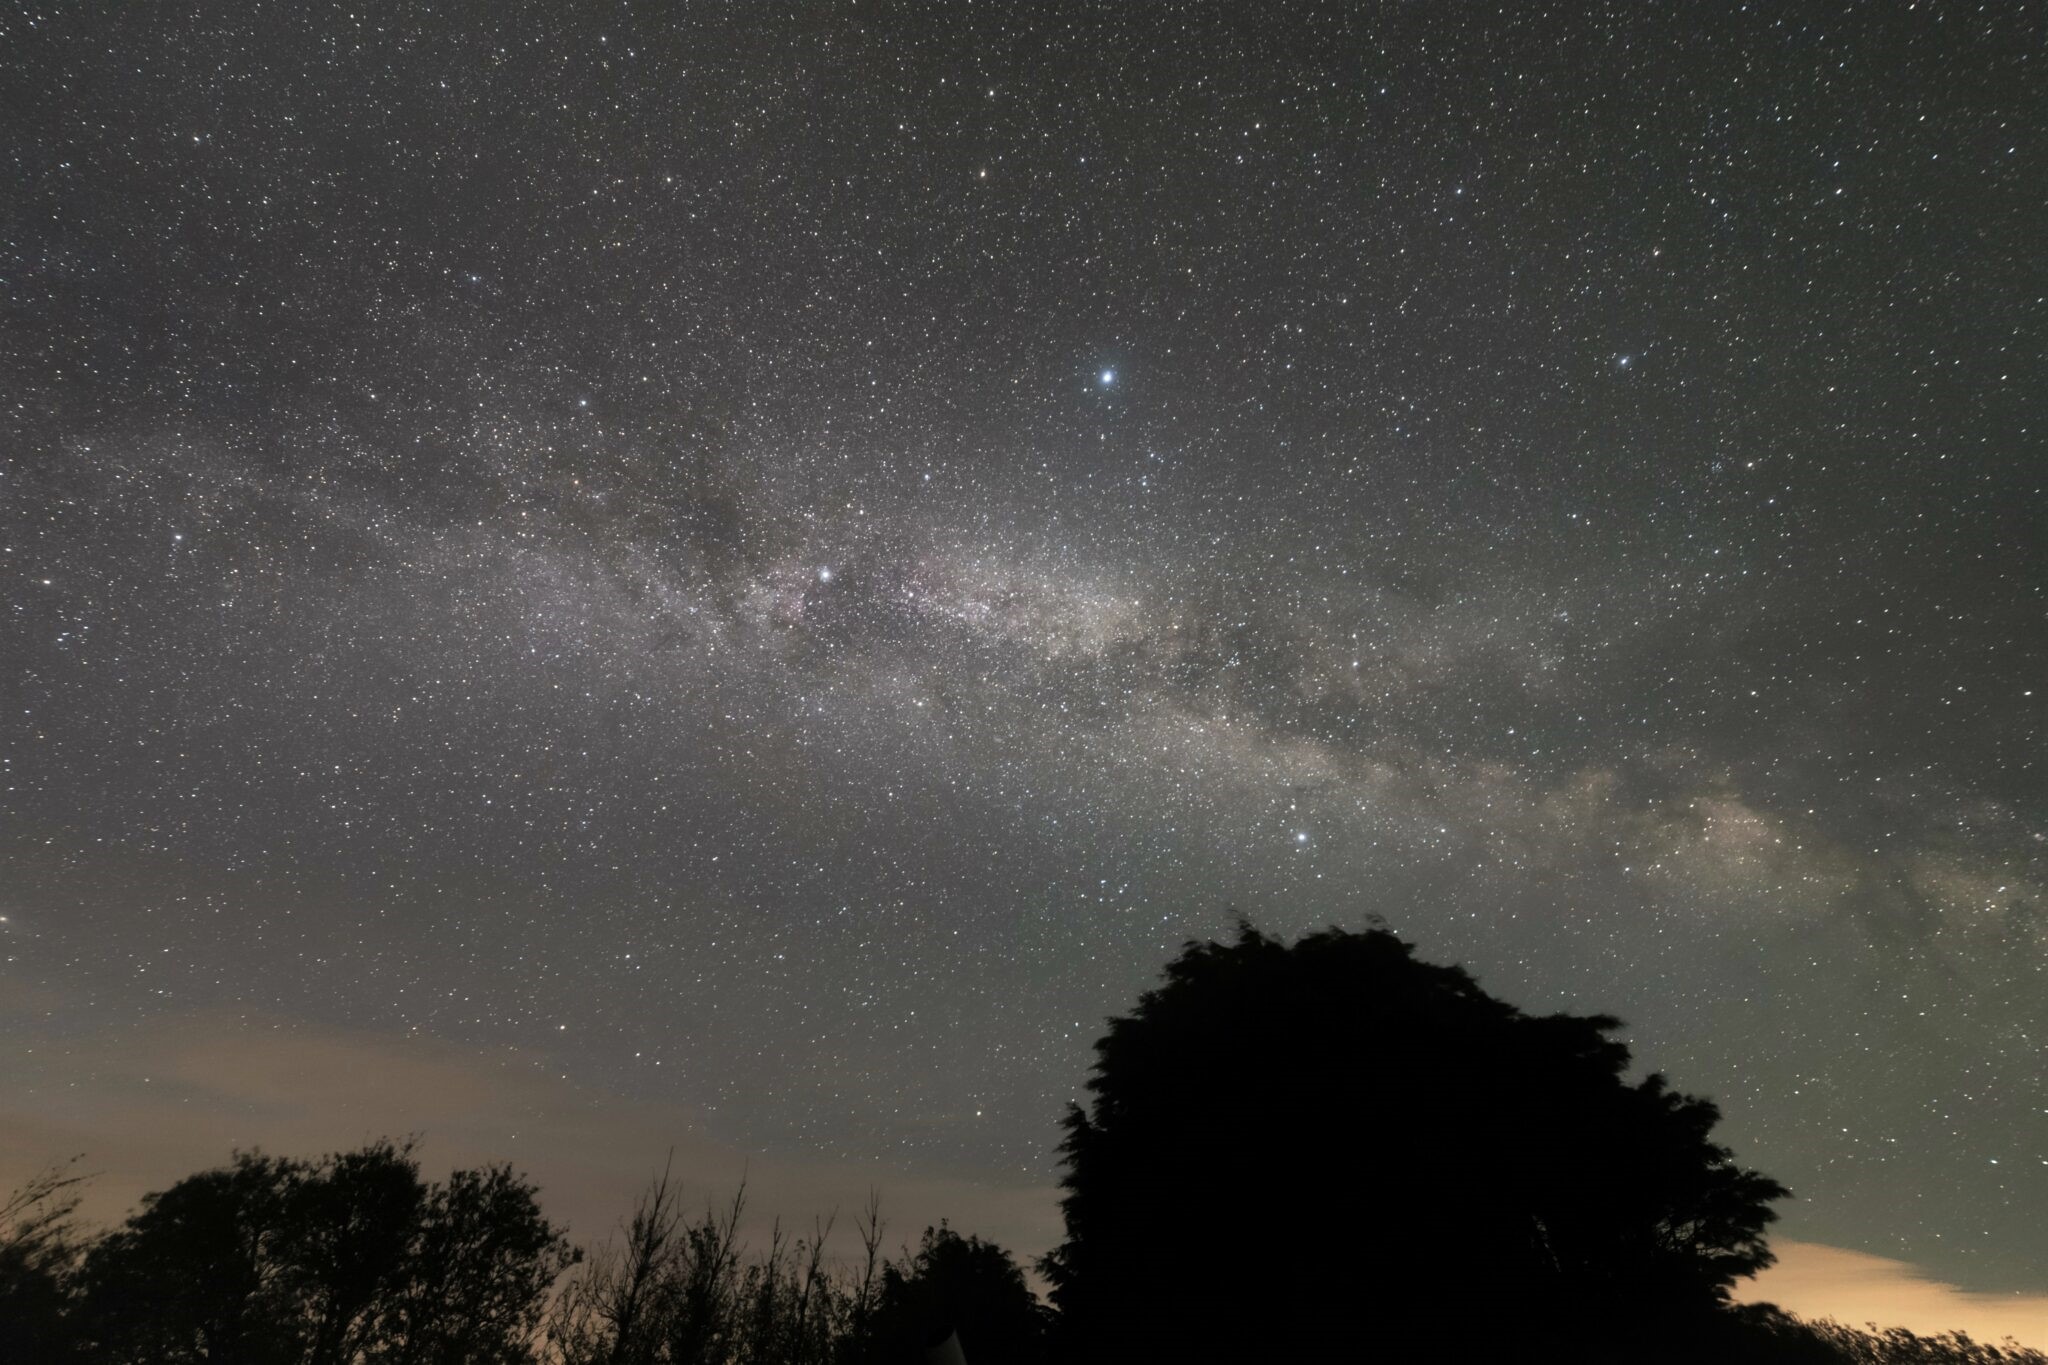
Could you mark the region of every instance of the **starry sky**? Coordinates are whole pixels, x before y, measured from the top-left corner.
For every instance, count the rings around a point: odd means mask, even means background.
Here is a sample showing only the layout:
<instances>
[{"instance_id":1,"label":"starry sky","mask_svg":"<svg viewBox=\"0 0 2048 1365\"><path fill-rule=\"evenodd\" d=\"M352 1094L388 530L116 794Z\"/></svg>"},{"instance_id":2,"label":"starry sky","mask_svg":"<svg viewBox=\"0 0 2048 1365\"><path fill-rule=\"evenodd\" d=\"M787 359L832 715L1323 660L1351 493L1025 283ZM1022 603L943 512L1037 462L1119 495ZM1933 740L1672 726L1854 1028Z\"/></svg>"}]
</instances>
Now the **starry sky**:
<instances>
[{"instance_id":1,"label":"starry sky","mask_svg":"<svg viewBox=\"0 0 2048 1365\"><path fill-rule=\"evenodd\" d=\"M1615 1012L1642 1062L1721 1102L1739 1156L1792 1186L1785 1238L1898 1262L1982 1295L2048 1294L2048 808L2042 774L2043 12L2038 5L880 3L12 5L0 18L0 1011L0 1155L18 1165L229 1100L260 1137L266 1092L188 1068L175 1101L132 1059L198 1028L228 1071L259 1041L278 1094L342 1047L438 1049L484 1108L535 1083L690 1120L705 1142L863 1180L876 1163L1050 1207L1057 1122L1106 1015L1125 1009L1185 938L1223 933L1240 909L1277 934L1384 918L1525 1009ZM544 1175L576 1154L529 1138L517 1155Z\"/></svg>"}]
</instances>

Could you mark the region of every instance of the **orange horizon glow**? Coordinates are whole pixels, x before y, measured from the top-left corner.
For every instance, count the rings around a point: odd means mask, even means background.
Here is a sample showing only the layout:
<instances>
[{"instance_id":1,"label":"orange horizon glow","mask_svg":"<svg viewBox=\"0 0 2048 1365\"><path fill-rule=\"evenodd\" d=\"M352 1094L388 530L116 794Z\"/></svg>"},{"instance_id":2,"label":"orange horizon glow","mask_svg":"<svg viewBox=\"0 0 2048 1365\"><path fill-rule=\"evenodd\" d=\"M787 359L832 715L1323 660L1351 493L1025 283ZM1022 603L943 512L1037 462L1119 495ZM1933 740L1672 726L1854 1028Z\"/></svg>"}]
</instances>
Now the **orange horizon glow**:
<instances>
[{"instance_id":1,"label":"orange horizon glow","mask_svg":"<svg viewBox=\"0 0 2048 1365\"><path fill-rule=\"evenodd\" d=\"M1779 1239L1772 1244L1779 1263L1736 1288L1735 1299L1747 1303L1769 1302L1809 1320L1828 1318L1851 1327L1905 1327L1923 1336L1962 1330L1978 1341L2001 1345L2006 1338L2038 1350L2048 1350L2048 1290L2030 1294L1995 1294L1970 1291L1935 1279L1911 1263L1824 1244Z\"/></svg>"}]
</instances>

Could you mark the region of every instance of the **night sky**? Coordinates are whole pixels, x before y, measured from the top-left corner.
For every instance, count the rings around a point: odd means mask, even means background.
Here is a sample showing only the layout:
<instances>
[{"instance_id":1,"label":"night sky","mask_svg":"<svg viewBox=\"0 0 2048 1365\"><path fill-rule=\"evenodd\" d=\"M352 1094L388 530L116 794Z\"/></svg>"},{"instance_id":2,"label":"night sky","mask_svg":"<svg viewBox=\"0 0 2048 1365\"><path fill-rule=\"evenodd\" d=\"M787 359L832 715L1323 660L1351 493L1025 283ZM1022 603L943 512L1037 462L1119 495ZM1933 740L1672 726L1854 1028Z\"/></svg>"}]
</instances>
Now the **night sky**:
<instances>
[{"instance_id":1,"label":"night sky","mask_svg":"<svg viewBox=\"0 0 2048 1365\"><path fill-rule=\"evenodd\" d=\"M124 1055L185 1029L282 1050L275 1072L314 1071L339 1041L471 1058L479 1106L517 1075L692 1121L707 1143L844 1173L849 1203L884 1165L1050 1204L1058 1118L1101 1031L1187 937L1225 933L1238 910L1282 935L1374 915L1524 1008L1618 1013L1641 1063L1721 1102L1739 1157L1792 1186L1782 1237L1896 1260L1976 1292L2048 1294L2048 787L2043 780L2044 12L2035 5L863 3L40 5L0 14L0 1128L0 1159L18 1166L123 1139L109 1125L170 1103ZM241 1087L236 1135L261 1138L264 1094ZM578 1154L504 1139L542 1175ZM188 1076L176 1108L229 1103Z\"/></svg>"}]
</instances>

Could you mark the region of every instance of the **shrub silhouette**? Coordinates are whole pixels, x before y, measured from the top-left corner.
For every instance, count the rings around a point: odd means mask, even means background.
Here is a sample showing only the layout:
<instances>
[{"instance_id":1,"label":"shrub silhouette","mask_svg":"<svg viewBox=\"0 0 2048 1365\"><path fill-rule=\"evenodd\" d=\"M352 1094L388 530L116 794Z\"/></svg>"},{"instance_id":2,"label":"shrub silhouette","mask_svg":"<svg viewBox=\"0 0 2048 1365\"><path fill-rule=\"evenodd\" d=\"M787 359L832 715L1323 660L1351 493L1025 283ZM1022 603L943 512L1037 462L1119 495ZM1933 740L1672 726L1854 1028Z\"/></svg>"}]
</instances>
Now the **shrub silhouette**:
<instances>
[{"instance_id":1,"label":"shrub silhouette","mask_svg":"<svg viewBox=\"0 0 2048 1365\"><path fill-rule=\"evenodd\" d=\"M963 1237L944 1225L926 1229L916 1254L883 1267L877 1308L847 1354L858 1365L892 1365L923 1360L925 1348L956 1330L969 1365L1035 1365L1045 1359L1046 1310L1036 1301L1014 1259L999 1246L976 1237Z\"/></svg>"},{"instance_id":2,"label":"shrub silhouette","mask_svg":"<svg viewBox=\"0 0 2048 1365\"><path fill-rule=\"evenodd\" d=\"M1287 946L1243 925L1235 942L1189 944L1153 989L1098 1042L1088 1108L1072 1107L1063 1144L1066 1240L1044 1260L1070 1359L1236 1361L1343 1350L1344 1358L1370 1358L1374 1344L1435 1359L1682 1360L1689 1337L1725 1302L1728 1285L1771 1262L1762 1234L1784 1187L1737 1165L1708 1136L1719 1115L1712 1103L1672 1092L1658 1075L1630 1085L1611 1017L1530 1016L1486 994L1462 969L1424 964L1392 932L1328 930Z\"/></svg>"},{"instance_id":3,"label":"shrub silhouette","mask_svg":"<svg viewBox=\"0 0 2048 1365\"><path fill-rule=\"evenodd\" d=\"M832 1220L819 1221L809 1238L791 1238L777 1222L764 1249L750 1251L739 1232L747 1196L743 1186L724 1208L708 1206L696 1217L684 1214L678 1189L664 1170L613 1239L595 1250L581 1276L565 1286L549 1319L542 1358L552 1365L832 1365L848 1348L849 1335L868 1319L879 1270L879 1208L872 1200L857 1228L867 1257L857 1273L841 1273L827 1262L824 1251Z\"/></svg>"}]
</instances>

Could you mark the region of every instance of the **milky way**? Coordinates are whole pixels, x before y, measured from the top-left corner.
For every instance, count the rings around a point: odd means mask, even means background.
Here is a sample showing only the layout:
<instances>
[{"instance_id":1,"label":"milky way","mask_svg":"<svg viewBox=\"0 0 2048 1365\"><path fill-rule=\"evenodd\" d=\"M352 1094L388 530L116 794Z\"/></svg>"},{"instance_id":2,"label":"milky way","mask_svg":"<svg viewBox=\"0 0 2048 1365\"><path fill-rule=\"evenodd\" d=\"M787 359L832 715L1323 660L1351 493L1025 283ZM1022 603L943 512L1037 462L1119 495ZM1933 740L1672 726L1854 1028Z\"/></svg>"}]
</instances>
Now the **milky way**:
<instances>
[{"instance_id":1,"label":"milky way","mask_svg":"<svg viewBox=\"0 0 2048 1365\"><path fill-rule=\"evenodd\" d=\"M535 1053L580 1084L692 1106L736 1144L1014 1182L1050 1179L1057 1119L1099 1031L1187 937L1222 932L1239 910L1285 934L1374 915L1526 1008L1615 1012L1642 1061L1724 1104L1728 1141L1799 1194L1786 1228L1998 1291L2048 1286L2048 1028L2041 751L2041 16L2035 7L1527 6L810 5L357 7L241 4L21 10L0 19L0 431L0 928L25 1108L67 1084L63 1041L89 1026L206 1009Z\"/></svg>"}]
</instances>

